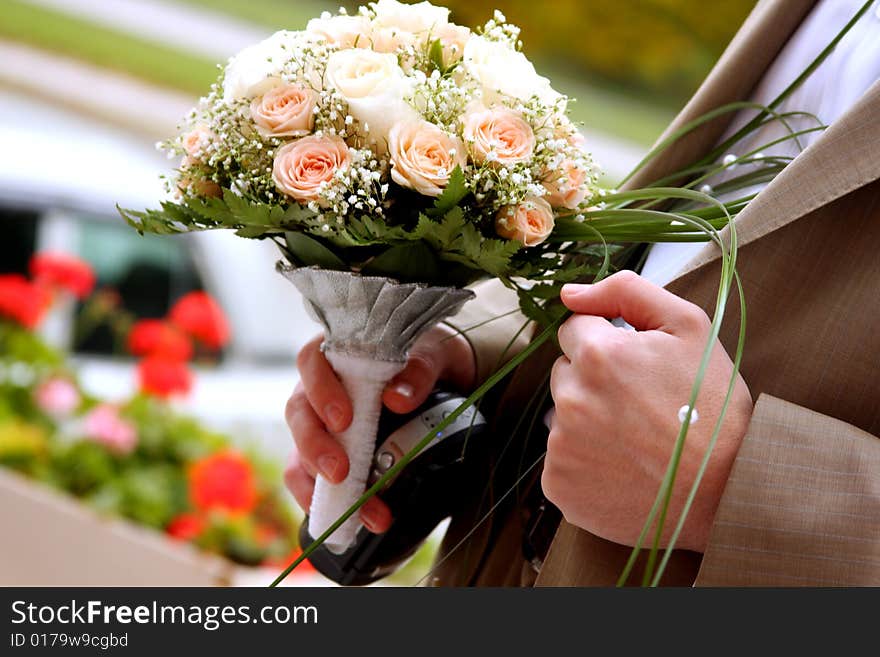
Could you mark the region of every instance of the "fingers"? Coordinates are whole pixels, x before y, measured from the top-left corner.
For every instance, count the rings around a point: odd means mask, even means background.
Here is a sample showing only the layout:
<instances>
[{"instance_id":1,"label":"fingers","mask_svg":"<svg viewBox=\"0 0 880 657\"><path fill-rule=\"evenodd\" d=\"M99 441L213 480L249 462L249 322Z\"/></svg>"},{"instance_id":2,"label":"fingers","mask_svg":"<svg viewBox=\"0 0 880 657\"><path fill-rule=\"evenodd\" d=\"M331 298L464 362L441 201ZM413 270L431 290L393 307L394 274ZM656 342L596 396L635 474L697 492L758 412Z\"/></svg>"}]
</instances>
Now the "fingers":
<instances>
[{"instance_id":1,"label":"fingers","mask_svg":"<svg viewBox=\"0 0 880 657\"><path fill-rule=\"evenodd\" d=\"M708 325L708 318L699 307L650 282L630 271L621 271L593 285L568 284L562 288L561 297L566 306L575 313L612 318L621 317L638 330L659 330L675 334L697 329Z\"/></svg>"},{"instance_id":2,"label":"fingers","mask_svg":"<svg viewBox=\"0 0 880 657\"><path fill-rule=\"evenodd\" d=\"M284 474L284 482L301 508L307 511L310 507L317 473L321 473L331 483L340 483L348 475L348 460L343 448L325 429L322 422L312 408L302 388L298 387L288 402L286 416L297 447L291 452ZM392 514L387 505L377 497L372 497L360 510L361 521L373 534L387 531L392 522Z\"/></svg>"},{"instance_id":3,"label":"fingers","mask_svg":"<svg viewBox=\"0 0 880 657\"><path fill-rule=\"evenodd\" d=\"M613 326L604 318L592 315L573 315L560 326L557 335L560 347L571 362L582 363L587 362L607 347L603 346L610 341L611 335L617 340L620 329Z\"/></svg>"},{"instance_id":4,"label":"fingers","mask_svg":"<svg viewBox=\"0 0 880 657\"><path fill-rule=\"evenodd\" d=\"M345 390L320 348L322 337L314 339L302 348L297 357L297 364L304 390L310 404L326 427L336 433L344 431L352 421L352 410L351 403Z\"/></svg>"},{"instance_id":5,"label":"fingers","mask_svg":"<svg viewBox=\"0 0 880 657\"><path fill-rule=\"evenodd\" d=\"M307 513L310 508L315 485L315 477L309 473L308 468L301 459L298 450L292 450L284 474L285 485L291 493L299 506ZM383 533L389 529L393 519L389 508L379 497L373 497L366 502L360 511L360 519L368 530L374 533Z\"/></svg>"},{"instance_id":6,"label":"fingers","mask_svg":"<svg viewBox=\"0 0 880 657\"><path fill-rule=\"evenodd\" d=\"M415 409L423 403L433 388L440 375L440 368L434 355L426 351L420 351L413 350L405 368L392 380L383 393L383 402L391 410L396 413L408 413Z\"/></svg>"},{"instance_id":7,"label":"fingers","mask_svg":"<svg viewBox=\"0 0 880 657\"><path fill-rule=\"evenodd\" d=\"M309 473L304 465L300 460L299 454L297 450L293 450L290 455L284 473L284 480L286 486L293 496L299 506L306 512L309 510L314 489L315 481L314 476Z\"/></svg>"},{"instance_id":8,"label":"fingers","mask_svg":"<svg viewBox=\"0 0 880 657\"><path fill-rule=\"evenodd\" d=\"M390 410L397 413L408 413L420 406L434 387L439 379L447 381L462 391L468 391L473 386L476 373L476 365L472 348L466 338L448 326L440 324L432 328L419 338L411 349L407 365L387 386L383 395L383 401Z\"/></svg>"},{"instance_id":9,"label":"fingers","mask_svg":"<svg viewBox=\"0 0 880 657\"><path fill-rule=\"evenodd\" d=\"M327 432L323 423L314 410L301 385L297 387L287 404L285 416L298 450L300 460L310 472L322 474L330 483L339 483L347 476L349 465L347 456L341 444Z\"/></svg>"},{"instance_id":10,"label":"fingers","mask_svg":"<svg viewBox=\"0 0 880 657\"><path fill-rule=\"evenodd\" d=\"M374 496L367 501L360 510L360 518L366 528L370 531L378 534L383 533L389 529L392 523L392 515L388 506L380 499Z\"/></svg>"}]
</instances>

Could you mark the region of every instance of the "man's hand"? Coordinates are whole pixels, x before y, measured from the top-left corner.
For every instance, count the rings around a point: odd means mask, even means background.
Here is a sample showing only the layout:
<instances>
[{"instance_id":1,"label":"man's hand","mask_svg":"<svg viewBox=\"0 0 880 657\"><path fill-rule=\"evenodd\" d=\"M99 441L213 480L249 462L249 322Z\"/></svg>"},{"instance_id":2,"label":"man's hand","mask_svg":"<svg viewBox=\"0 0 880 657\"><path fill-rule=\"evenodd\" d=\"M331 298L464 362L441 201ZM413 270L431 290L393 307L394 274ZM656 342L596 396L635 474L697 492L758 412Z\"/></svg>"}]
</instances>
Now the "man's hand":
<instances>
[{"instance_id":1,"label":"man's hand","mask_svg":"<svg viewBox=\"0 0 880 657\"><path fill-rule=\"evenodd\" d=\"M621 272L593 285L566 285L562 291L562 300L575 314L560 327L558 335L563 354L552 368L551 387L555 408L542 480L545 495L561 509L569 522L610 541L633 546L661 485L680 426L679 409L687 403L710 330L710 320L700 308L630 272ZM719 438L677 546L702 552L729 473L752 414L752 401L746 383L739 376ZM700 417L689 429L667 518L664 541L668 539L678 519L717 420L733 369L732 361L717 341L695 407ZM605 318L621 317L638 330L631 331L613 326Z\"/></svg>"},{"instance_id":2,"label":"man's hand","mask_svg":"<svg viewBox=\"0 0 880 657\"><path fill-rule=\"evenodd\" d=\"M300 506L306 510L310 507L316 476L319 472L332 483L339 483L347 477L349 465L345 451L331 434L345 430L352 421L352 407L344 388L320 349L323 338L318 336L302 348L297 360L301 381L288 401L285 412L286 421L293 435L295 445L285 470L285 482ZM423 403L438 380L445 380L464 392L473 386L475 377L475 362L471 346L464 337L444 325L437 325L419 338L411 350L407 365L389 384L383 394L383 403L392 411L400 414L411 412ZM390 509L375 495L360 510L361 520L370 531L381 534L390 527L392 520Z\"/></svg>"}]
</instances>

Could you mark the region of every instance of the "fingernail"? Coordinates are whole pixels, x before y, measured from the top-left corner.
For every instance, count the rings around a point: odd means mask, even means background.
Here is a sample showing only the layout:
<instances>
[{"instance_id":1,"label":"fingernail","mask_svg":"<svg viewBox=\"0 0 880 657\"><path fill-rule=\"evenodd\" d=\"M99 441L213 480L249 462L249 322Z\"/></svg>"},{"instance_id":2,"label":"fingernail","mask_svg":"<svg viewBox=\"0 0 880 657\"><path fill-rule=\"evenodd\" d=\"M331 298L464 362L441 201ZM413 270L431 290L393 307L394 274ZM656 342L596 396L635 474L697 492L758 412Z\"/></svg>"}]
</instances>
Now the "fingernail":
<instances>
[{"instance_id":1,"label":"fingernail","mask_svg":"<svg viewBox=\"0 0 880 657\"><path fill-rule=\"evenodd\" d=\"M375 533L377 530L377 523L379 519L373 510L368 507L361 509L360 516L363 523L369 530Z\"/></svg>"},{"instance_id":2,"label":"fingernail","mask_svg":"<svg viewBox=\"0 0 880 657\"><path fill-rule=\"evenodd\" d=\"M338 459L334 456L330 455L323 455L318 458L317 462L319 470L325 478L332 482L336 482L336 473L339 463Z\"/></svg>"},{"instance_id":3,"label":"fingernail","mask_svg":"<svg viewBox=\"0 0 880 657\"><path fill-rule=\"evenodd\" d=\"M370 531L375 533L375 529L374 522L373 518L365 511L361 509L360 516L360 520Z\"/></svg>"},{"instance_id":4,"label":"fingernail","mask_svg":"<svg viewBox=\"0 0 880 657\"><path fill-rule=\"evenodd\" d=\"M569 295L573 294L577 294L580 290L580 288L590 285L586 283L580 284L568 284L562 285L561 292Z\"/></svg>"},{"instance_id":5,"label":"fingernail","mask_svg":"<svg viewBox=\"0 0 880 657\"><path fill-rule=\"evenodd\" d=\"M342 410L337 404L329 404L325 409L325 415L331 431L338 432L342 431L344 418Z\"/></svg>"},{"instance_id":6,"label":"fingernail","mask_svg":"<svg viewBox=\"0 0 880 657\"><path fill-rule=\"evenodd\" d=\"M415 388L411 384L403 382L399 382L393 386L393 391L397 394L403 397L407 398L411 398L414 396Z\"/></svg>"}]
</instances>

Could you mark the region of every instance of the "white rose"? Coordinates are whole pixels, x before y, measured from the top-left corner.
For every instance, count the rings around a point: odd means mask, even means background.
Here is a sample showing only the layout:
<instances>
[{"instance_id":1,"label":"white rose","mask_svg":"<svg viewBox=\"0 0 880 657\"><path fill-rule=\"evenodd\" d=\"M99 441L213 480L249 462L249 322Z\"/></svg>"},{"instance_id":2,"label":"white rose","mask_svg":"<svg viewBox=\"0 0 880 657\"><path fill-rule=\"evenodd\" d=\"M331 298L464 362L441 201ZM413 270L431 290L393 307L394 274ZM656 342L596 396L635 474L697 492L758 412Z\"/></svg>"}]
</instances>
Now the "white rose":
<instances>
[{"instance_id":1,"label":"white rose","mask_svg":"<svg viewBox=\"0 0 880 657\"><path fill-rule=\"evenodd\" d=\"M379 0L371 5L375 14L374 25L380 28L390 28L415 34L426 33L436 27L448 24L449 9L435 6L426 1L415 4L406 4L393 0Z\"/></svg>"},{"instance_id":2,"label":"white rose","mask_svg":"<svg viewBox=\"0 0 880 657\"><path fill-rule=\"evenodd\" d=\"M352 16L342 15L323 17L309 20L306 31L326 40L340 48L352 48L356 46L366 47L369 38L370 24L366 17L359 15Z\"/></svg>"},{"instance_id":3,"label":"white rose","mask_svg":"<svg viewBox=\"0 0 880 657\"><path fill-rule=\"evenodd\" d=\"M280 75L285 64L305 42L317 38L304 32L295 32L282 30L262 41L244 49L230 59L225 72L223 84L224 100L227 104L242 99L249 99L263 94L280 83Z\"/></svg>"},{"instance_id":4,"label":"white rose","mask_svg":"<svg viewBox=\"0 0 880 657\"><path fill-rule=\"evenodd\" d=\"M325 88L336 90L348 104L350 113L358 122L368 142L382 155L386 152L389 132L395 123L418 119L418 114L404 99L410 89L408 80L398 64L397 56L390 54L385 54L363 49L351 49L336 52L329 57L325 74Z\"/></svg>"},{"instance_id":5,"label":"white rose","mask_svg":"<svg viewBox=\"0 0 880 657\"><path fill-rule=\"evenodd\" d=\"M482 85L484 102L488 105L497 100L500 94L525 101L536 95L545 104L553 104L560 97L559 93L553 90L548 79L537 74L532 64L522 53L515 50L506 43L487 39L481 36L471 36L466 43L464 51L464 68Z\"/></svg>"}]
</instances>

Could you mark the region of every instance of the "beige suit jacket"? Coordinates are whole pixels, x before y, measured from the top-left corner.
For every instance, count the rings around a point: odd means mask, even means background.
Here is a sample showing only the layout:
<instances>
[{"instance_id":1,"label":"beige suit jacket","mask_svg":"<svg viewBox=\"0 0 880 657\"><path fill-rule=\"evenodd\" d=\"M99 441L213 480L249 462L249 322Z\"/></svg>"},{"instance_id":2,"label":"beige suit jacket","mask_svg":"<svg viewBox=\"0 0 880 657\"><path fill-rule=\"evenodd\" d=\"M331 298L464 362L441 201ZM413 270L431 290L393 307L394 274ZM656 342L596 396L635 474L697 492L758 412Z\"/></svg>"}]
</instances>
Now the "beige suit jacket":
<instances>
[{"instance_id":1,"label":"beige suit jacket","mask_svg":"<svg viewBox=\"0 0 880 657\"><path fill-rule=\"evenodd\" d=\"M753 417L725 489L705 555L679 551L674 555L663 581L666 585L801 586L880 585L880 368L880 81L811 147L798 156L737 218L740 249L738 267L745 290L748 324L742 374L756 400ZM813 5L815 0L764 0L760 2L692 100L670 127L670 131L722 104L745 99ZM536 577L522 556L523 510L516 508L483 524L450 553L471 530L476 518L454 519L441 551L434 585L529 585ZM536 583L549 586L614 585L631 549L605 541L562 522ZM719 278L719 252L708 244L667 288L712 312ZM722 118L681 140L640 173L633 186L643 185L698 158L716 144L729 121ZM469 332L481 376L490 372L521 321L511 315ZM520 408L552 364L553 351L543 350L518 368L498 405L502 414ZM487 284L455 322L466 328L516 305L495 284ZM738 308L731 307L720 338L731 354L737 341ZM495 423L502 440L506 423Z\"/></svg>"}]
</instances>

